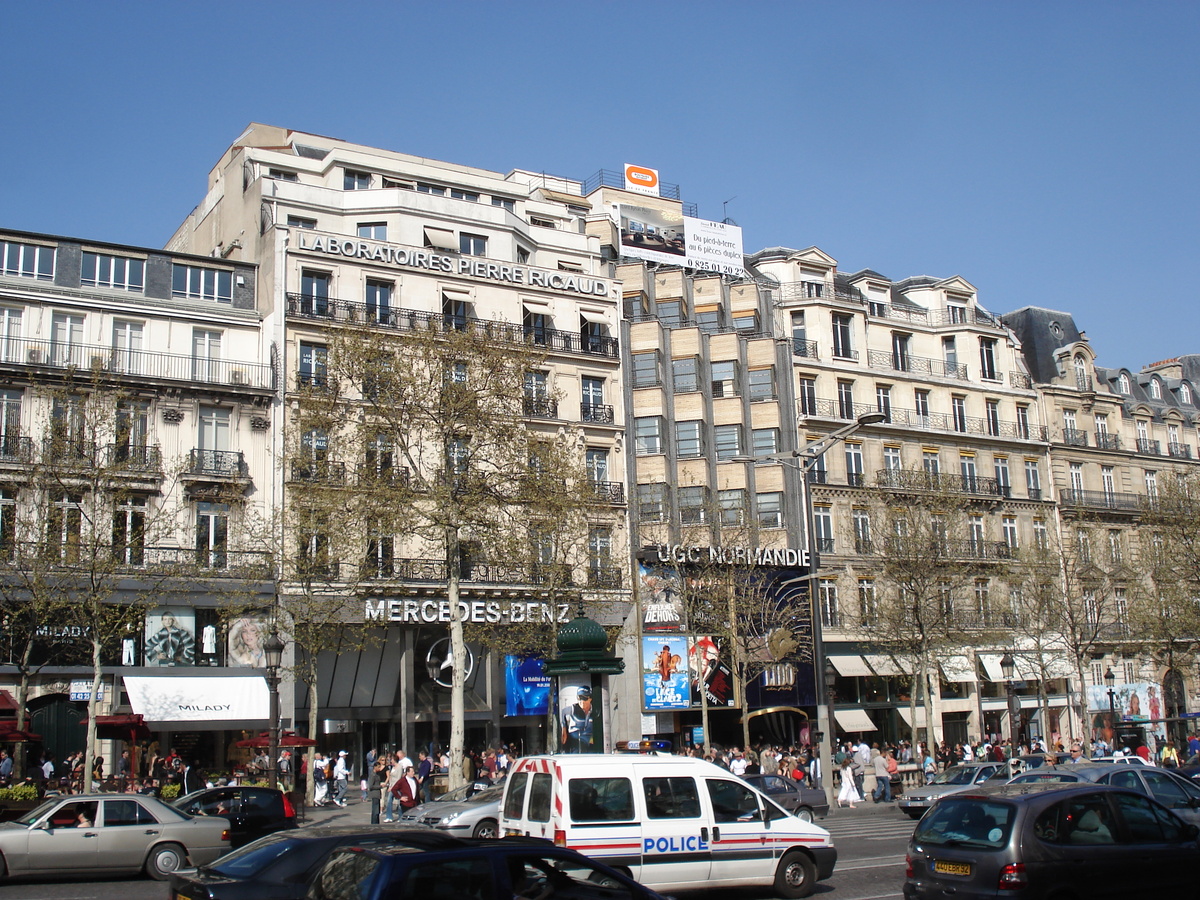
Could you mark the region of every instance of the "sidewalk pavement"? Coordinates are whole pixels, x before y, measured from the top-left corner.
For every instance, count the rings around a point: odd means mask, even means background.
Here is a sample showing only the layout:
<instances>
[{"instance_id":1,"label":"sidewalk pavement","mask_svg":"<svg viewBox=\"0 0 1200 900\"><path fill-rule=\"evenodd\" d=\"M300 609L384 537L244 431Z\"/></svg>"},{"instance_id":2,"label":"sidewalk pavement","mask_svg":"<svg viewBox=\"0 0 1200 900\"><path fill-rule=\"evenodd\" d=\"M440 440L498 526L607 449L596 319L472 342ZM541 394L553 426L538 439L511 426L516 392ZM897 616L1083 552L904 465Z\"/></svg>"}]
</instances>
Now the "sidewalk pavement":
<instances>
[{"instance_id":1,"label":"sidewalk pavement","mask_svg":"<svg viewBox=\"0 0 1200 900\"><path fill-rule=\"evenodd\" d=\"M345 808L331 805L318 807L306 806L303 811L300 821L301 826L321 824L371 824L370 801L364 802L360 797L347 795Z\"/></svg>"},{"instance_id":2,"label":"sidewalk pavement","mask_svg":"<svg viewBox=\"0 0 1200 900\"><path fill-rule=\"evenodd\" d=\"M894 818L908 818L898 808L895 801L875 803L869 796L863 801L857 802L855 808L839 807L835 804L831 806L827 815L828 818L860 818L864 816L876 816L889 815Z\"/></svg>"}]
</instances>

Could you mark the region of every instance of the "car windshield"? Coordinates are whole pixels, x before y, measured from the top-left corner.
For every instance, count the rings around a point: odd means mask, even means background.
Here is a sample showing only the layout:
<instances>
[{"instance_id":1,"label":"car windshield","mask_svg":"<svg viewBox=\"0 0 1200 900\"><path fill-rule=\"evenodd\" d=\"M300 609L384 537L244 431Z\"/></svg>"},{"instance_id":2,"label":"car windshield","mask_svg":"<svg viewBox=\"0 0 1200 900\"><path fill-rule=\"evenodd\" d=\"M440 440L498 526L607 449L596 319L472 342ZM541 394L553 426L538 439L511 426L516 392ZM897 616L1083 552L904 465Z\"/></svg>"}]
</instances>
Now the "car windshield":
<instances>
[{"instance_id":1,"label":"car windshield","mask_svg":"<svg viewBox=\"0 0 1200 900\"><path fill-rule=\"evenodd\" d=\"M47 814L60 800L54 799L41 804L25 815L15 820L16 823L22 825L31 825Z\"/></svg>"},{"instance_id":2,"label":"car windshield","mask_svg":"<svg viewBox=\"0 0 1200 900\"><path fill-rule=\"evenodd\" d=\"M434 798L432 802L459 802L464 800L471 796L474 792L474 784L467 784L453 790L448 791Z\"/></svg>"},{"instance_id":3,"label":"car windshield","mask_svg":"<svg viewBox=\"0 0 1200 900\"><path fill-rule=\"evenodd\" d=\"M913 843L943 846L964 846L995 849L1005 846L1008 840L1016 810L1011 804L972 797L950 797L939 802L921 821L913 835Z\"/></svg>"},{"instance_id":4,"label":"car windshield","mask_svg":"<svg viewBox=\"0 0 1200 900\"><path fill-rule=\"evenodd\" d=\"M975 769L960 767L951 767L936 777L933 783L938 784L963 785L972 783L977 773Z\"/></svg>"},{"instance_id":5,"label":"car windshield","mask_svg":"<svg viewBox=\"0 0 1200 900\"><path fill-rule=\"evenodd\" d=\"M243 878L252 877L306 842L289 836L273 835L261 839L226 855L216 862L206 867L206 871L212 871L231 878Z\"/></svg>"},{"instance_id":6,"label":"car windshield","mask_svg":"<svg viewBox=\"0 0 1200 900\"><path fill-rule=\"evenodd\" d=\"M195 791L180 797L175 800L171 801L170 805L179 809L184 809L189 804L207 792L208 788L200 791Z\"/></svg>"},{"instance_id":7,"label":"car windshield","mask_svg":"<svg viewBox=\"0 0 1200 900\"><path fill-rule=\"evenodd\" d=\"M473 804L483 804L491 802L497 802L501 799L503 792L503 788L498 786L486 789L468 798L467 802Z\"/></svg>"}]
</instances>

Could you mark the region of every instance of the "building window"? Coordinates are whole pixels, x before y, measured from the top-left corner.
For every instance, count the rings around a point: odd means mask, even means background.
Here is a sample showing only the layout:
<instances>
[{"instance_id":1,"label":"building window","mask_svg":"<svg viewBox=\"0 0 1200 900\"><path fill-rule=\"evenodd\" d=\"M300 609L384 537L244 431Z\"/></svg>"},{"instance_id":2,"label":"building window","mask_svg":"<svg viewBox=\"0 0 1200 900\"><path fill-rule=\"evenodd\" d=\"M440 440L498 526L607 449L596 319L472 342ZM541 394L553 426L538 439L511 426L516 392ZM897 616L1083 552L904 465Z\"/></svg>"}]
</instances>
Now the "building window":
<instances>
[{"instance_id":1,"label":"building window","mask_svg":"<svg viewBox=\"0 0 1200 900\"><path fill-rule=\"evenodd\" d=\"M469 322L473 317L473 307L467 294L456 292L444 291L442 295L443 319L446 327L459 331L465 331Z\"/></svg>"},{"instance_id":2,"label":"building window","mask_svg":"<svg viewBox=\"0 0 1200 900\"><path fill-rule=\"evenodd\" d=\"M310 230L314 230L318 227L318 223L316 219L303 217L292 215L288 215L286 221L287 228L301 228Z\"/></svg>"},{"instance_id":3,"label":"building window","mask_svg":"<svg viewBox=\"0 0 1200 900\"><path fill-rule=\"evenodd\" d=\"M305 315L327 316L329 311L328 300L329 300L331 279L329 273L310 270L301 270L301 313Z\"/></svg>"},{"instance_id":4,"label":"building window","mask_svg":"<svg viewBox=\"0 0 1200 900\"><path fill-rule=\"evenodd\" d=\"M784 527L783 514L783 492L761 492L756 495L757 517L760 528L780 528Z\"/></svg>"},{"instance_id":5,"label":"building window","mask_svg":"<svg viewBox=\"0 0 1200 900\"><path fill-rule=\"evenodd\" d=\"M819 601L823 626L830 628L838 628L841 624L838 601L836 580L831 578L820 578L818 586Z\"/></svg>"},{"instance_id":6,"label":"building window","mask_svg":"<svg viewBox=\"0 0 1200 900\"><path fill-rule=\"evenodd\" d=\"M956 339L952 336L942 337L942 347L943 357L948 375L954 376L958 371L958 365L956 345Z\"/></svg>"},{"instance_id":7,"label":"building window","mask_svg":"<svg viewBox=\"0 0 1200 900\"><path fill-rule=\"evenodd\" d=\"M0 358L7 362L24 362L27 358L24 345L21 340L23 310L20 308L0 306Z\"/></svg>"},{"instance_id":8,"label":"building window","mask_svg":"<svg viewBox=\"0 0 1200 900\"><path fill-rule=\"evenodd\" d=\"M947 308L949 321L952 324L964 324L967 320L967 312L965 306L952 305L948 304Z\"/></svg>"},{"instance_id":9,"label":"building window","mask_svg":"<svg viewBox=\"0 0 1200 900\"><path fill-rule=\"evenodd\" d=\"M967 432L967 422L965 406L965 398L960 396L952 396L952 403L953 425L955 431L962 432Z\"/></svg>"},{"instance_id":10,"label":"building window","mask_svg":"<svg viewBox=\"0 0 1200 900\"><path fill-rule=\"evenodd\" d=\"M1158 490L1157 475L1156 471L1146 470L1144 473L1144 481L1147 496L1152 499L1158 498Z\"/></svg>"},{"instance_id":11,"label":"building window","mask_svg":"<svg viewBox=\"0 0 1200 900\"><path fill-rule=\"evenodd\" d=\"M1118 378L1118 391L1122 394L1126 395L1130 393L1131 387L1129 376L1123 372Z\"/></svg>"},{"instance_id":12,"label":"building window","mask_svg":"<svg viewBox=\"0 0 1200 900\"><path fill-rule=\"evenodd\" d=\"M1188 405L1192 405L1192 391L1187 383L1181 383L1179 390L1179 394L1181 402Z\"/></svg>"},{"instance_id":13,"label":"building window","mask_svg":"<svg viewBox=\"0 0 1200 900\"><path fill-rule=\"evenodd\" d=\"M198 266L183 265L176 263L173 267L172 296L179 298L209 300L228 303L232 303L232 272Z\"/></svg>"},{"instance_id":14,"label":"building window","mask_svg":"<svg viewBox=\"0 0 1200 900\"><path fill-rule=\"evenodd\" d=\"M980 338L980 350L981 378L988 380L997 380L996 357L997 340L989 338Z\"/></svg>"},{"instance_id":15,"label":"building window","mask_svg":"<svg viewBox=\"0 0 1200 900\"><path fill-rule=\"evenodd\" d=\"M970 492L976 492L978 488L978 482L976 465L976 461L974 455L968 454L960 454L960 472L962 479L963 489Z\"/></svg>"},{"instance_id":16,"label":"building window","mask_svg":"<svg viewBox=\"0 0 1200 900\"><path fill-rule=\"evenodd\" d=\"M745 517L746 493L744 489L721 490L718 494L718 502L720 513L720 524L724 526L739 526L743 524Z\"/></svg>"},{"instance_id":17,"label":"building window","mask_svg":"<svg viewBox=\"0 0 1200 900\"><path fill-rule=\"evenodd\" d=\"M114 456L117 463L131 463L136 467L146 467L150 461L147 455L149 431L149 402L143 401L119 400L116 408Z\"/></svg>"},{"instance_id":18,"label":"building window","mask_svg":"<svg viewBox=\"0 0 1200 900\"><path fill-rule=\"evenodd\" d=\"M677 328L685 324L686 319L682 301L678 300L662 300L655 303L658 320L667 328Z\"/></svg>"},{"instance_id":19,"label":"building window","mask_svg":"<svg viewBox=\"0 0 1200 900\"><path fill-rule=\"evenodd\" d=\"M378 522L373 522L368 529L368 534L366 556L366 577L390 577L394 572L394 536L385 532Z\"/></svg>"},{"instance_id":20,"label":"building window","mask_svg":"<svg viewBox=\"0 0 1200 900\"><path fill-rule=\"evenodd\" d=\"M121 320L114 320L112 344L113 353L111 363L112 371L130 374L141 372L144 357L142 353L144 328L144 323Z\"/></svg>"},{"instance_id":21,"label":"building window","mask_svg":"<svg viewBox=\"0 0 1200 900\"><path fill-rule=\"evenodd\" d=\"M1150 384L1150 394L1153 399L1162 399L1162 394L1160 382L1156 379L1151 379Z\"/></svg>"},{"instance_id":22,"label":"building window","mask_svg":"<svg viewBox=\"0 0 1200 900\"><path fill-rule=\"evenodd\" d=\"M940 457L938 451L932 450L924 450L922 454L922 460L923 470L926 474L935 478L940 474Z\"/></svg>"},{"instance_id":23,"label":"building window","mask_svg":"<svg viewBox=\"0 0 1200 900\"><path fill-rule=\"evenodd\" d=\"M726 460L741 455L741 426L736 424L716 426L714 430L714 439L716 456L718 460Z\"/></svg>"},{"instance_id":24,"label":"building window","mask_svg":"<svg viewBox=\"0 0 1200 900\"><path fill-rule=\"evenodd\" d=\"M1101 466L1102 485L1103 491L1107 499L1111 501L1115 491L1115 472L1113 467L1109 466Z\"/></svg>"},{"instance_id":25,"label":"building window","mask_svg":"<svg viewBox=\"0 0 1200 900\"><path fill-rule=\"evenodd\" d=\"M845 457L847 473L847 484L851 486L860 487L865 484L864 471L864 461L861 444L848 442L845 445Z\"/></svg>"},{"instance_id":26,"label":"building window","mask_svg":"<svg viewBox=\"0 0 1200 900\"><path fill-rule=\"evenodd\" d=\"M853 388L853 382L839 380L837 384L838 400L838 417L842 419L855 419Z\"/></svg>"},{"instance_id":27,"label":"building window","mask_svg":"<svg viewBox=\"0 0 1200 900\"><path fill-rule=\"evenodd\" d=\"M818 553L834 553L834 539L832 507L826 505L814 506L813 512L815 545Z\"/></svg>"},{"instance_id":28,"label":"building window","mask_svg":"<svg viewBox=\"0 0 1200 900\"><path fill-rule=\"evenodd\" d=\"M487 255L487 237L481 235L471 234L464 232L459 234L459 250L461 254L482 257Z\"/></svg>"},{"instance_id":29,"label":"building window","mask_svg":"<svg viewBox=\"0 0 1200 900\"><path fill-rule=\"evenodd\" d=\"M394 287L393 283L368 279L366 283L366 290L365 295L367 316L369 321L384 324L391 323L390 308Z\"/></svg>"},{"instance_id":30,"label":"building window","mask_svg":"<svg viewBox=\"0 0 1200 900\"><path fill-rule=\"evenodd\" d=\"M0 488L0 550L7 552L15 546L16 536L16 513L17 491L12 488Z\"/></svg>"},{"instance_id":31,"label":"building window","mask_svg":"<svg viewBox=\"0 0 1200 900\"><path fill-rule=\"evenodd\" d=\"M1002 527L1003 539L1005 543L1010 549L1014 550L1018 549L1019 545L1017 521L1014 517L1007 516L1002 518Z\"/></svg>"},{"instance_id":32,"label":"building window","mask_svg":"<svg viewBox=\"0 0 1200 900\"><path fill-rule=\"evenodd\" d=\"M815 379L808 377L801 377L798 382L798 402L801 416L810 416L815 415L817 407L815 389Z\"/></svg>"},{"instance_id":33,"label":"building window","mask_svg":"<svg viewBox=\"0 0 1200 900\"><path fill-rule=\"evenodd\" d=\"M701 332L716 333L723 329L723 309L719 306L707 306L703 307L696 307L694 314L695 323Z\"/></svg>"},{"instance_id":34,"label":"building window","mask_svg":"<svg viewBox=\"0 0 1200 900\"><path fill-rule=\"evenodd\" d=\"M997 489L1000 496L1005 497L1011 496L1011 481L1008 458L1001 456L996 456L994 459L994 472L997 484Z\"/></svg>"},{"instance_id":35,"label":"building window","mask_svg":"<svg viewBox=\"0 0 1200 900\"><path fill-rule=\"evenodd\" d=\"M612 537L610 529L604 526L590 526L588 534L588 560L590 581L594 584L608 586L617 586L612 584Z\"/></svg>"},{"instance_id":36,"label":"building window","mask_svg":"<svg viewBox=\"0 0 1200 900\"><path fill-rule=\"evenodd\" d=\"M1027 485L1027 491L1030 499L1041 499L1040 471L1038 461L1033 459L1025 459L1025 474Z\"/></svg>"},{"instance_id":37,"label":"building window","mask_svg":"<svg viewBox=\"0 0 1200 900\"><path fill-rule=\"evenodd\" d=\"M1027 405L1017 405L1016 410L1018 436L1022 439L1029 440L1030 436L1029 411Z\"/></svg>"},{"instance_id":38,"label":"building window","mask_svg":"<svg viewBox=\"0 0 1200 900\"><path fill-rule=\"evenodd\" d=\"M609 479L609 454L606 448L588 447L585 453L585 466L589 481L594 485L607 486Z\"/></svg>"},{"instance_id":39,"label":"building window","mask_svg":"<svg viewBox=\"0 0 1200 900\"><path fill-rule=\"evenodd\" d=\"M733 324L737 333L747 335L754 335L760 333L759 317L757 312L736 312L733 317Z\"/></svg>"},{"instance_id":40,"label":"building window","mask_svg":"<svg viewBox=\"0 0 1200 900\"><path fill-rule=\"evenodd\" d=\"M868 510L856 508L852 510L852 521L855 539L855 549L857 554L871 554L873 550L871 524Z\"/></svg>"},{"instance_id":41,"label":"building window","mask_svg":"<svg viewBox=\"0 0 1200 900\"><path fill-rule=\"evenodd\" d=\"M678 500L681 525L694 525L703 524L708 521L708 488L703 486L692 486L678 489Z\"/></svg>"},{"instance_id":42,"label":"building window","mask_svg":"<svg viewBox=\"0 0 1200 900\"><path fill-rule=\"evenodd\" d=\"M632 354L633 388L658 386L661 382L659 367L659 355L657 351L645 351Z\"/></svg>"},{"instance_id":43,"label":"building window","mask_svg":"<svg viewBox=\"0 0 1200 900\"><path fill-rule=\"evenodd\" d=\"M681 458L691 458L700 457L703 453L703 448L701 427L702 423L695 421L676 422L676 455Z\"/></svg>"},{"instance_id":44,"label":"building window","mask_svg":"<svg viewBox=\"0 0 1200 900\"><path fill-rule=\"evenodd\" d=\"M357 224L357 237L362 238L383 241L387 241L387 226L386 222L370 222Z\"/></svg>"},{"instance_id":45,"label":"building window","mask_svg":"<svg viewBox=\"0 0 1200 900\"><path fill-rule=\"evenodd\" d=\"M852 332L853 316L842 314L834 314L832 318L833 336L833 357L852 359L855 358L852 343Z\"/></svg>"},{"instance_id":46,"label":"building window","mask_svg":"<svg viewBox=\"0 0 1200 900\"><path fill-rule=\"evenodd\" d=\"M343 189L347 191L362 190L366 190L371 188L372 178L371 173L348 169L344 169Z\"/></svg>"},{"instance_id":47,"label":"building window","mask_svg":"<svg viewBox=\"0 0 1200 900\"><path fill-rule=\"evenodd\" d=\"M995 400L989 399L985 401L985 413L988 430L988 434L992 436L1000 436L999 402Z\"/></svg>"},{"instance_id":48,"label":"building window","mask_svg":"<svg viewBox=\"0 0 1200 900\"><path fill-rule=\"evenodd\" d=\"M114 558L119 564L138 566L144 563L144 549L146 509L147 502L145 497L130 497L122 500L114 511L112 543Z\"/></svg>"},{"instance_id":49,"label":"building window","mask_svg":"<svg viewBox=\"0 0 1200 900\"><path fill-rule=\"evenodd\" d=\"M978 624L988 626L992 624L992 613L990 599L989 581L985 579L975 579L974 583L975 605L975 611L978 618Z\"/></svg>"},{"instance_id":50,"label":"building window","mask_svg":"<svg viewBox=\"0 0 1200 900\"><path fill-rule=\"evenodd\" d=\"M0 390L0 459L12 460L21 457L21 412L23 393L19 390Z\"/></svg>"},{"instance_id":51,"label":"building window","mask_svg":"<svg viewBox=\"0 0 1200 900\"><path fill-rule=\"evenodd\" d=\"M442 186L435 185L429 183L417 182L415 188L416 192L428 194L436 196L445 196L447 190Z\"/></svg>"},{"instance_id":52,"label":"building window","mask_svg":"<svg viewBox=\"0 0 1200 900\"><path fill-rule=\"evenodd\" d=\"M461 200L468 202L478 202L480 197L479 193L453 188L450 191L450 198Z\"/></svg>"},{"instance_id":53,"label":"building window","mask_svg":"<svg viewBox=\"0 0 1200 900\"><path fill-rule=\"evenodd\" d=\"M696 357L686 357L672 360L672 370L674 393L680 393L691 392L699 390L699 379L698 374L699 362Z\"/></svg>"},{"instance_id":54,"label":"building window","mask_svg":"<svg viewBox=\"0 0 1200 900\"><path fill-rule=\"evenodd\" d=\"M328 348L324 345L307 342L301 342L299 348L299 363L298 380L300 384L323 389L327 383L327 370Z\"/></svg>"},{"instance_id":55,"label":"building window","mask_svg":"<svg viewBox=\"0 0 1200 900\"><path fill-rule=\"evenodd\" d=\"M510 212L515 212L515 203L513 200L496 196L491 196L491 205L503 208Z\"/></svg>"},{"instance_id":56,"label":"building window","mask_svg":"<svg viewBox=\"0 0 1200 900\"><path fill-rule=\"evenodd\" d=\"M767 456L778 452L779 446L779 428L774 428L752 429L752 454L756 457Z\"/></svg>"},{"instance_id":57,"label":"building window","mask_svg":"<svg viewBox=\"0 0 1200 900\"><path fill-rule=\"evenodd\" d=\"M1040 550L1047 550L1049 546L1048 530L1045 521L1041 519L1034 519L1032 525L1033 525L1034 545Z\"/></svg>"},{"instance_id":58,"label":"building window","mask_svg":"<svg viewBox=\"0 0 1200 900\"><path fill-rule=\"evenodd\" d=\"M891 390L890 386L882 385L876 385L876 392L877 411L883 414L885 417L884 421L891 422Z\"/></svg>"},{"instance_id":59,"label":"building window","mask_svg":"<svg viewBox=\"0 0 1200 900\"><path fill-rule=\"evenodd\" d=\"M605 379L600 377L586 375L581 377L581 412L585 421L601 421L605 418L603 414L605 405Z\"/></svg>"},{"instance_id":60,"label":"building window","mask_svg":"<svg viewBox=\"0 0 1200 900\"><path fill-rule=\"evenodd\" d=\"M878 602L874 579L864 578L858 580L859 618L861 627L867 627L877 624L879 616Z\"/></svg>"},{"instance_id":61,"label":"building window","mask_svg":"<svg viewBox=\"0 0 1200 900\"><path fill-rule=\"evenodd\" d=\"M666 485L659 483L654 484L637 484L638 511L639 521L647 523L666 521Z\"/></svg>"},{"instance_id":62,"label":"building window","mask_svg":"<svg viewBox=\"0 0 1200 900\"><path fill-rule=\"evenodd\" d=\"M635 440L636 454L641 455L658 454L663 451L662 438L663 421L661 417L640 417L635 419Z\"/></svg>"},{"instance_id":63,"label":"building window","mask_svg":"<svg viewBox=\"0 0 1200 900\"><path fill-rule=\"evenodd\" d=\"M275 168L268 168L266 177L272 180L276 180L292 182L298 182L299 178L298 173L286 170Z\"/></svg>"},{"instance_id":64,"label":"building window","mask_svg":"<svg viewBox=\"0 0 1200 900\"><path fill-rule=\"evenodd\" d=\"M928 428L928 421L930 417L930 392L926 390L916 390L914 394L915 412L919 419L921 425Z\"/></svg>"},{"instance_id":65,"label":"building window","mask_svg":"<svg viewBox=\"0 0 1200 900\"><path fill-rule=\"evenodd\" d=\"M911 335L904 333L892 332L892 368L898 371L910 371L910 351Z\"/></svg>"},{"instance_id":66,"label":"building window","mask_svg":"<svg viewBox=\"0 0 1200 900\"><path fill-rule=\"evenodd\" d=\"M145 260L84 251L82 259L81 284L85 286L94 286L133 291L143 291Z\"/></svg>"},{"instance_id":67,"label":"building window","mask_svg":"<svg viewBox=\"0 0 1200 900\"><path fill-rule=\"evenodd\" d=\"M470 460L469 445L467 439L455 438L448 441L446 445L447 473L453 476L462 476L468 473Z\"/></svg>"},{"instance_id":68,"label":"building window","mask_svg":"<svg viewBox=\"0 0 1200 900\"><path fill-rule=\"evenodd\" d=\"M774 367L751 369L748 374L748 382L749 400L754 401L762 401L775 399Z\"/></svg>"},{"instance_id":69,"label":"building window","mask_svg":"<svg viewBox=\"0 0 1200 900\"><path fill-rule=\"evenodd\" d=\"M65 562L73 562L78 560L82 533L82 494L71 492L64 492L55 496L47 512L46 533L47 540L46 551L52 558Z\"/></svg>"},{"instance_id":70,"label":"building window","mask_svg":"<svg viewBox=\"0 0 1200 900\"><path fill-rule=\"evenodd\" d=\"M884 446L883 451L884 470L891 472L900 472L903 468L901 448L896 446Z\"/></svg>"},{"instance_id":71,"label":"building window","mask_svg":"<svg viewBox=\"0 0 1200 900\"><path fill-rule=\"evenodd\" d=\"M55 269L56 248L8 241L0 241L0 274L11 276L31 277L41 280L53 280Z\"/></svg>"},{"instance_id":72,"label":"building window","mask_svg":"<svg viewBox=\"0 0 1200 900\"><path fill-rule=\"evenodd\" d=\"M1077 563L1081 565L1090 565L1092 561L1090 534L1084 529L1078 529L1076 532L1076 541Z\"/></svg>"},{"instance_id":73,"label":"building window","mask_svg":"<svg viewBox=\"0 0 1200 900\"><path fill-rule=\"evenodd\" d=\"M221 352L222 332L198 328L193 330L192 351L192 376L195 381L207 383L217 383L222 381Z\"/></svg>"},{"instance_id":74,"label":"building window","mask_svg":"<svg viewBox=\"0 0 1200 900\"><path fill-rule=\"evenodd\" d=\"M731 361L719 361L711 364L711 372L712 393L714 398L738 396L737 362Z\"/></svg>"},{"instance_id":75,"label":"building window","mask_svg":"<svg viewBox=\"0 0 1200 900\"><path fill-rule=\"evenodd\" d=\"M968 520L968 538L973 555L982 555L984 548L984 524L982 516L976 515L971 515Z\"/></svg>"}]
</instances>

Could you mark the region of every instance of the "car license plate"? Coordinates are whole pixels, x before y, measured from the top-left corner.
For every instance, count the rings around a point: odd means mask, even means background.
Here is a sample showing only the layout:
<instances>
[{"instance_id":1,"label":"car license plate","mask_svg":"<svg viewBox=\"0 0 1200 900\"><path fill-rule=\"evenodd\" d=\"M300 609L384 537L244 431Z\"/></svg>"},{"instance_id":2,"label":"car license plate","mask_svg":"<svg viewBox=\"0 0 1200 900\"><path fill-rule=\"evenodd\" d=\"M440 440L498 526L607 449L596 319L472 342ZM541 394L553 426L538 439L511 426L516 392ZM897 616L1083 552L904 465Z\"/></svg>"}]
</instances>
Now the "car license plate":
<instances>
[{"instance_id":1,"label":"car license plate","mask_svg":"<svg viewBox=\"0 0 1200 900\"><path fill-rule=\"evenodd\" d=\"M967 876L971 875L971 863L956 862L941 860L935 860L934 865L934 872L941 874L945 874Z\"/></svg>"}]
</instances>

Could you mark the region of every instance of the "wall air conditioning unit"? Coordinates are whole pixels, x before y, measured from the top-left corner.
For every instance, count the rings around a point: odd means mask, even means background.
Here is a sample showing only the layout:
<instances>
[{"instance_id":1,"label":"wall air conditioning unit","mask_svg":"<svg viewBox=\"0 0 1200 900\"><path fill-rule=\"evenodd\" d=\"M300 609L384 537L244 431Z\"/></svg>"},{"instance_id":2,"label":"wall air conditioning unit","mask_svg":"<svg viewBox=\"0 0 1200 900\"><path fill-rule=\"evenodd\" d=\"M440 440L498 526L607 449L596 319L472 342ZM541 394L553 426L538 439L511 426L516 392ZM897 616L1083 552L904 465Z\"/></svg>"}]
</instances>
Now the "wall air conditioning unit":
<instances>
[{"instance_id":1,"label":"wall air conditioning unit","mask_svg":"<svg viewBox=\"0 0 1200 900\"><path fill-rule=\"evenodd\" d=\"M42 361L42 353L40 349L32 348L27 351L27 360L29 364L40 364Z\"/></svg>"},{"instance_id":2,"label":"wall air conditioning unit","mask_svg":"<svg viewBox=\"0 0 1200 900\"><path fill-rule=\"evenodd\" d=\"M247 370L237 369L232 369L230 372L230 383L237 385L247 385L249 382L249 376Z\"/></svg>"}]
</instances>

